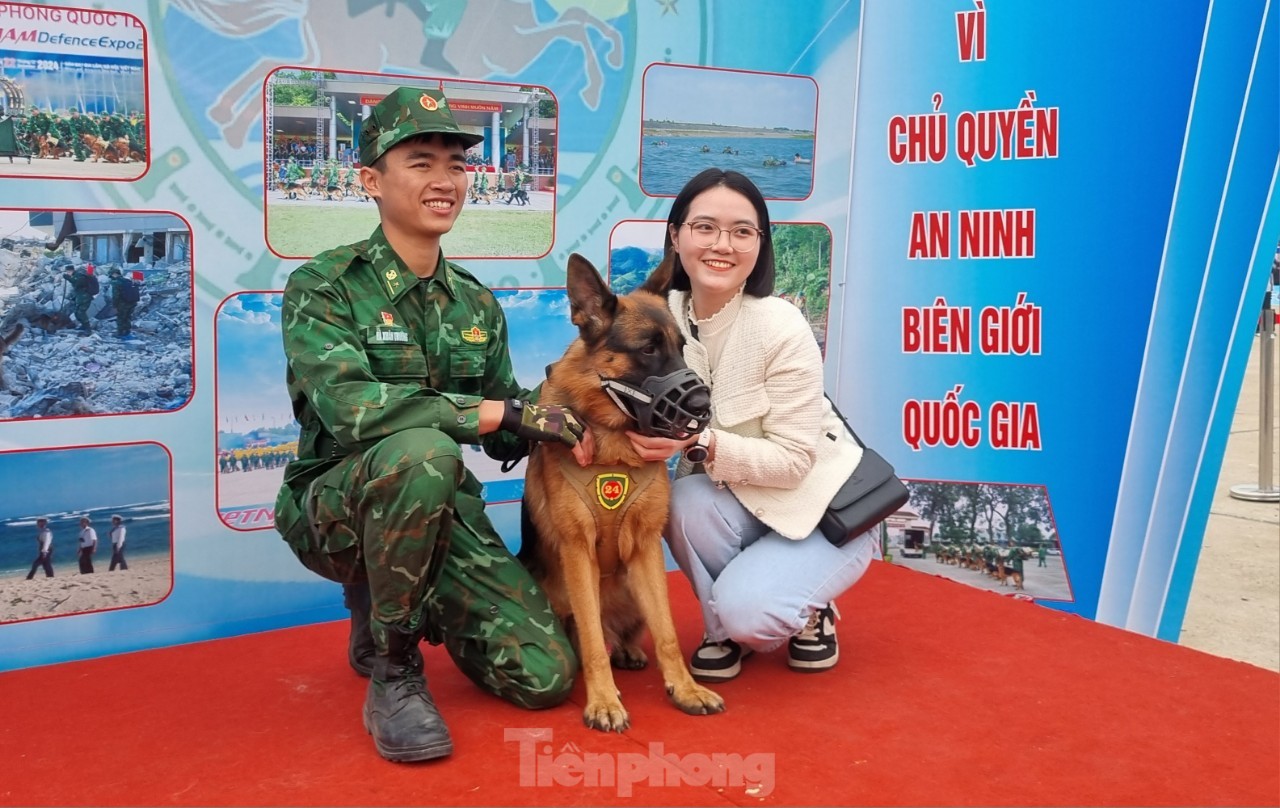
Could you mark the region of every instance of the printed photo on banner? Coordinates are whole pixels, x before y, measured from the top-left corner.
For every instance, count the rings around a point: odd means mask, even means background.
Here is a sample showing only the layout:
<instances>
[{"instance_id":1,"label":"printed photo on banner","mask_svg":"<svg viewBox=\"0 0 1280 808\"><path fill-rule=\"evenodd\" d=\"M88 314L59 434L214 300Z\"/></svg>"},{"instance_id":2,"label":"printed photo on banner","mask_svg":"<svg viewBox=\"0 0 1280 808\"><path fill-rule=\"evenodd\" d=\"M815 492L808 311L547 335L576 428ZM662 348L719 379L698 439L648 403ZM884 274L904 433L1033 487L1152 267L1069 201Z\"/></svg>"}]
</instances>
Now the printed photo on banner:
<instances>
[{"instance_id":1,"label":"printed photo on banner","mask_svg":"<svg viewBox=\"0 0 1280 808\"><path fill-rule=\"evenodd\" d=\"M689 178L709 166L738 171L751 178L766 198L785 200L808 199L813 189L818 97L816 82L809 77L652 63L644 72L640 156L640 184L645 193L654 196L675 196Z\"/></svg>"},{"instance_id":2,"label":"printed photo on banner","mask_svg":"<svg viewBox=\"0 0 1280 808\"><path fill-rule=\"evenodd\" d=\"M282 346L281 321L282 292L245 292L226 298L215 313L215 416L217 424L216 499L220 520L235 530L269 529L274 523L274 500L282 482L286 464L296 457L300 426L294 418L285 382L287 368Z\"/></svg>"},{"instance_id":3,"label":"printed photo on banner","mask_svg":"<svg viewBox=\"0 0 1280 808\"><path fill-rule=\"evenodd\" d=\"M233 530L270 529L274 523L274 500L282 481L286 464L296 456L300 427L293 415L285 383L287 367L282 345L281 320L282 292L245 292L225 298L215 314L215 416L217 424L216 499L220 519ZM570 320L565 289L497 290L494 295L506 314L513 367L520 385L531 388L544 380L546 366L558 358L577 333ZM523 493L524 462L505 475L499 462L486 456L479 445L462 445L464 463L485 487L484 497L487 502L519 501Z\"/></svg>"},{"instance_id":4,"label":"printed photo on banner","mask_svg":"<svg viewBox=\"0 0 1280 808\"><path fill-rule=\"evenodd\" d=\"M562 288L550 289L506 289L494 291L494 297L503 309L508 324L509 350L516 379L522 387L533 389L545 379L547 367L562 356L566 347L578 336L577 328L571 323L567 292ZM501 464L485 455L479 446L464 447L464 462L484 485L484 497L487 503L519 501L523 496L525 461L521 461L508 475L501 472Z\"/></svg>"},{"instance_id":5,"label":"printed photo on banner","mask_svg":"<svg viewBox=\"0 0 1280 808\"><path fill-rule=\"evenodd\" d=\"M408 86L442 93L460 129L485 139L465 152L468 183L463 213L441 243L449 258L538 258L550 252L554 229L557 139L557 101L546 87L290 68L281 68L269 74L265 84L264 145L266 239L271 250L281 257L308 258L333 247L366 239L378 223L377 208L360 181L359 137L372 108L395 88Z\"/></svg>"},{"instance_id":6,"label":"printed photo on banner","mask_svg":"<svg viewBox=\"0 0 1280 808\"><path fill-rule=\"evenodd\" d=\"M772 234L775 257L775 294L793 303L805 316L825 356L832 265L832 237L830 229L820 223L786 223L772 222ZM662 258L666 221L626 220L615 226L610 236L608 279L611 289L619 294L630 292L642 284Z\"/></svg>"},{"instance_id":7,"label":"printed photo on banner","mask_svg":"<svg viewBox=\"0 0 1280 808\"><path fill-rule=\"evenodd\" d=\"M191 230L187 221L172 213L151 211L22 210L0 209L0 420L169 412L187 405L193 393L193 287Z\"/></svg>"},{"instance_id":8,"label":"printed photo on banner","mask_svg":"<svg viewBox=\"0 0 1280 808\"><path fill-rule=\"evenodd\" d=\"M1072 602L1074 597L1047 490L1044 486L911 480L904 480L911 493L908 503L884 522L881 529L882 548L885 558L895 564L944 577L987 591L1038 600Z\"/></svg>"},{"instance_id":9,"label":"printed photo on banner","mask_svg":"<svg viewBox=\"0 0 1280 808\"><path fill-rule=\"evenodd\" d=\"M0 43L0 176L102 180L134 180L146 172L148 164L146 30L138 18L129 13L0 2L0 25L5 34Z\"/></svg>"},{"instance_id":10,"label":"printed photo on banner","mask_svg":"<svg viewBox=\"0 0 1280 808\"><path fill-rule=\"evenodd\" d=\"M156 604L168 596L172 586L172 489L170 453L156 442L0 452L0 478L6 481L0 499L0 623L4 623Z\"/></svg>"}]
</instances>

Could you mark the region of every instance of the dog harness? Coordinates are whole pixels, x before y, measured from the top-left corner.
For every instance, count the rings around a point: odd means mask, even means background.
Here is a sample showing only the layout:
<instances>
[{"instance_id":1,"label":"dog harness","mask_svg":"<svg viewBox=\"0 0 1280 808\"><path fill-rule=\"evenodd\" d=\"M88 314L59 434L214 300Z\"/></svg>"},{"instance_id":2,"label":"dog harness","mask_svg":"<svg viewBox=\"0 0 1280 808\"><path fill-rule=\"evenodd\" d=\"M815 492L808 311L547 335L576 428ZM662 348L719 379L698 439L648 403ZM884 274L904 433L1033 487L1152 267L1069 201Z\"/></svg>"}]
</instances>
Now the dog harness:
<instances>
[{"instance_id":1,"label":"dog harness","mask_svg":"<svg viewBox=\"0 0 1280 808\"><path fill-rule=\"evenodd\" d=\"M595 521L597 565L602 576L614 574L619 563L618 542L627 512L656 479L659 473L666 474L666 465L659 463L645 463L638 468L625 465L592 465L584 468L577 465L570 455L566 454L559 459L560 470L585 505Z\"/></svg>"}]
</instances>

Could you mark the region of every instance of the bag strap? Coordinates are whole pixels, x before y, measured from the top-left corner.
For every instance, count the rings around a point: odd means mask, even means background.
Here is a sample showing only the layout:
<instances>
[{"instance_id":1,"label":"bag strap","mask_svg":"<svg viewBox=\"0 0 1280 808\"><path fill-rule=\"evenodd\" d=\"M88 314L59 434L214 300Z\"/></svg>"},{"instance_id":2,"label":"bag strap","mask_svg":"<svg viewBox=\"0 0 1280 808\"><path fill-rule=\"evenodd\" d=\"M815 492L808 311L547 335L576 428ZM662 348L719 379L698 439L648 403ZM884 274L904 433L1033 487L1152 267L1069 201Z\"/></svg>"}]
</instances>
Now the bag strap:
<instances>
[{"instance_id":1,"label":"bag strap","mask_svg":"<svg viewBox=\"0 0 1280 808\"><path fill-rule=\"evenodd\" d=\"M834 400L824 394L832 409L842 422L857 444L864 450L867 448L864 442L863 442L835 404Z\"/></svg>"}]
</instances>

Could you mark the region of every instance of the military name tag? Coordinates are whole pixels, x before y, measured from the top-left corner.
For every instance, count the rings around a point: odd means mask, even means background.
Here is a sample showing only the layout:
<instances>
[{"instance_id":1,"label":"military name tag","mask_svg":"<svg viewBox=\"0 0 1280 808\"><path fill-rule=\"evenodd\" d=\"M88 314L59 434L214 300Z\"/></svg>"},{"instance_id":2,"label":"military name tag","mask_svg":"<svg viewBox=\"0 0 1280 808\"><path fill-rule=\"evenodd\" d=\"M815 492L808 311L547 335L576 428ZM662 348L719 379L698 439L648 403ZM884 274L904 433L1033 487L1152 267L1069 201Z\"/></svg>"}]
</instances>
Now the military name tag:
<instances>
[{"instance_id":1,"label":"military name tag","mask_svg":"<svg viewBox=\"0 0 1280 808\"><path fill-rule=\"evenodd\" d=\"M383 344L408 344L410 340L409 334L406 328L392 325L393 326L377 326L369 330L367 341L370 345Z\"/></svg>"}]
</instances>

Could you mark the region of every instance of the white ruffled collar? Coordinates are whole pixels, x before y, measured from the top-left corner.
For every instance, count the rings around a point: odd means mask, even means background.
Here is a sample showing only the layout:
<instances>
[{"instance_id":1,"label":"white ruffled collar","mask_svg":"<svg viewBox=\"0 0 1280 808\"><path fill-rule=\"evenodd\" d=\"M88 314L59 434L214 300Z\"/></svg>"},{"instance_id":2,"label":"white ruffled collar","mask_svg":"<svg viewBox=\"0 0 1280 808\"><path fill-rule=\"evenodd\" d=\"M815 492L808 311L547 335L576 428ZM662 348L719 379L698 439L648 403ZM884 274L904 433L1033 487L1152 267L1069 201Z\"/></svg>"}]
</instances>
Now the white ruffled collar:
<instances>
[{"instance_id":1,"label":"white ruffled collar","mask_svg":"<svg viewBox=\"0 0 1280 808\"><path fill-rule=\"evenodd\" d=\"M737 314L741 307L744 293L741 286L734 296L717 311L707 318L697 319L694 313L692 292L689 294L686 314L688 321L695 326L700 336L715 334L721 332L736 319Z\"/></svg>"}]
</instances>

